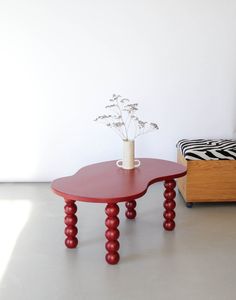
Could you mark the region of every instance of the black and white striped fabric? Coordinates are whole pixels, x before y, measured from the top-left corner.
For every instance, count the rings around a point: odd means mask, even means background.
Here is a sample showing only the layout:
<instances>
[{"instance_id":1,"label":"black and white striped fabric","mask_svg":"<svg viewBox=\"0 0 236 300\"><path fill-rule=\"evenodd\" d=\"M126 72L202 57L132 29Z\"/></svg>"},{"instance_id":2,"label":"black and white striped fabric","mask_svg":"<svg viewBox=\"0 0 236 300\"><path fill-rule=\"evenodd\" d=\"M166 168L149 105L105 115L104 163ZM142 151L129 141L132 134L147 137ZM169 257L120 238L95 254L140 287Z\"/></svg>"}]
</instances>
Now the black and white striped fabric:
<instances>
[{"instance_id":1,"label":"black and white striped fabric","mask_svg":"<svg viewBox=\"0 0 236 300\"><path fill-rule=\"evenodd\" d=\"M185 158L187 160L236 160L236 140L222 139L193 139L195 140L182 139L177 143L177 147Z\"/></svg>"}]
</instances>

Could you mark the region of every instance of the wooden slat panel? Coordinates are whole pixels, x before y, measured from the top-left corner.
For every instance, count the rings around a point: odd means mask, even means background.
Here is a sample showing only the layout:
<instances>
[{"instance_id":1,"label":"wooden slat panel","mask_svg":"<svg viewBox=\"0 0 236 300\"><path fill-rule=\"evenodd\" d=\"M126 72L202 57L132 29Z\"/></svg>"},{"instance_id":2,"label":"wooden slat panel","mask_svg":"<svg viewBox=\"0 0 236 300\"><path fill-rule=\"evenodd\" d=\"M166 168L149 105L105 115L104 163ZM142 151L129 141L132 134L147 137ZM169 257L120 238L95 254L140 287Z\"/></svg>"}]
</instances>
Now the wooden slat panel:
<instances>
[{"instance_id":1,"label":"wooden slat panel","mask_svg":"<svg viewBox=\"0 0 236 300\"><path fill-rule=\"evenodd\" d=\"M236 201L236 161L229 160L207 161L203 160L191 161L186 161L184 157L178 152L178 161L184 165L188 164L187 165L188 172L185 181L179 180L178 186L182 194L186 201L191 202L208 202L231 201Z\"/></svg>"}]
</instances>

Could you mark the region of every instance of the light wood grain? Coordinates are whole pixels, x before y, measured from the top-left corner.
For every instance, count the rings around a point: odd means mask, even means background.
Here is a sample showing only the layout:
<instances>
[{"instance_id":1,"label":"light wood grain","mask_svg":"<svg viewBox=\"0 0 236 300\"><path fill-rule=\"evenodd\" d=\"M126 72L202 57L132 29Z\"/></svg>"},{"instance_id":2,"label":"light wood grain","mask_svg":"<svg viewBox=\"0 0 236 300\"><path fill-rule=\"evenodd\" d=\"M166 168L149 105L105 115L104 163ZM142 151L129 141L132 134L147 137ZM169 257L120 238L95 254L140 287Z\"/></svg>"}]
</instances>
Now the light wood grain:
<instances>
[{"instance_id":1,"label":"light wood grain","mask_svg":"<svg viewBox=\"0 0 236 300\"><path fill-rule=\"evenodd\" d=\"M178 152L178 162L185 166L187 165L187 175L182 178L177 180L178 187L186 202L209 202L232 201L236 201L236 160L218 160L216 161L212 160L208 161L204 160L190 161L186 161L180 152Z\"/></svg>"}]
</instances>

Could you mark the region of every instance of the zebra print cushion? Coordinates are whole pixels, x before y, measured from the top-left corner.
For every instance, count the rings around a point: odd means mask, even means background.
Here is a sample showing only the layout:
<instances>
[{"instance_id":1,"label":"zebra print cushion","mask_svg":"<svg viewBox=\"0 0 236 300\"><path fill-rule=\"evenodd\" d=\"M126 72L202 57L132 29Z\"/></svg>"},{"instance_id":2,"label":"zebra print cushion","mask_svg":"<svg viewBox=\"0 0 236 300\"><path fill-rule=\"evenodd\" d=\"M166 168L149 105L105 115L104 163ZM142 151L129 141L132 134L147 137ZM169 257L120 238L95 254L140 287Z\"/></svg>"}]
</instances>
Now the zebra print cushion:
<instances>
[{"instance_id":1,"label":"zebra print cushion","mask_svg":"<svg viewBox=\"0 0 236 300\"><path fill-rule=\"evenodd\" d=\"M236 160L236 140L224 139L193 139L195 140L182 139L177 143L177 147L185 158L187 160Z\"/></svg>"}]
</instances>

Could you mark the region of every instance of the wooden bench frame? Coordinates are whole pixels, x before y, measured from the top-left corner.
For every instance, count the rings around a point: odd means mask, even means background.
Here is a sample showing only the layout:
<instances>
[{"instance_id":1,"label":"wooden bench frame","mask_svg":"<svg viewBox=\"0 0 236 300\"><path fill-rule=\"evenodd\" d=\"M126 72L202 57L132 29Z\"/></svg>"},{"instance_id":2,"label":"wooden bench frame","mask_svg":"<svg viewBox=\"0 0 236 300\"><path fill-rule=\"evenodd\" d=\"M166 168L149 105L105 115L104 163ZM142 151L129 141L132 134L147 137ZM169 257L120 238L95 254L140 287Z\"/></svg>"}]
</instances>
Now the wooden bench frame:
<instances>
[{"instance_id":1,"label":"wooden bench frame","mask_svg":"<svg viewBox=\"0 0 236 300\"><path fill-rule=\"evenodd\" d=\"M177 162L187 167L187 175L177 180L178 188L182 195L186 203L201 202L211 202L236 201L236 160L197 160L187 161L178 149L177 158Z\"/></svg>"}]
</instances>

